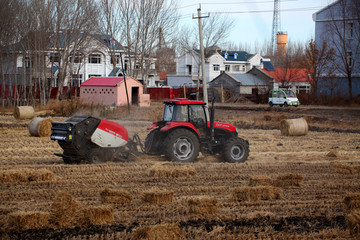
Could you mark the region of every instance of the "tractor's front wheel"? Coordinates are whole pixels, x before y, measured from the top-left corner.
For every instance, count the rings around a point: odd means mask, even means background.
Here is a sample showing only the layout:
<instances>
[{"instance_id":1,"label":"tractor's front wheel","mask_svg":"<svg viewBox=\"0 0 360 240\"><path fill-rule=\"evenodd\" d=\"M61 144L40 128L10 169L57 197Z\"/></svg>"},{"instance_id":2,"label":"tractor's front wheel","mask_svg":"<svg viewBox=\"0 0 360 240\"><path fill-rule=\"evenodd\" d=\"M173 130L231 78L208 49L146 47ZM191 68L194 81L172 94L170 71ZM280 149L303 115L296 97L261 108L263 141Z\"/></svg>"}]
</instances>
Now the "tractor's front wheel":
<instances>
[{"instance_id":1,"label":"tractor's front wheel","mask_svg":"<svg viewBox=\"0 0 360 240\"><path fill-rule=\"evenodd\" d=\"M170 133L166 138L164 142L167 145L164 151L166 158L172 161L185 162L193 162L197 158L199 151L199 141L196 135L190 131L185 129L177 129Z\"/></svg>"},{"instance_id":2,"label":"tractor's front wheel","mask_svg":"<svg viewBox=\"0 0 360 240\"><path fill-rule=\"evenodd\" d=\"M233 163L239 163L243 162L248 158L250 150L249 149L249 145L247 141L243 139L239 138L231 138L225 143L224 147L223 156L226 161Z\"/></svg>"}]
</instances>

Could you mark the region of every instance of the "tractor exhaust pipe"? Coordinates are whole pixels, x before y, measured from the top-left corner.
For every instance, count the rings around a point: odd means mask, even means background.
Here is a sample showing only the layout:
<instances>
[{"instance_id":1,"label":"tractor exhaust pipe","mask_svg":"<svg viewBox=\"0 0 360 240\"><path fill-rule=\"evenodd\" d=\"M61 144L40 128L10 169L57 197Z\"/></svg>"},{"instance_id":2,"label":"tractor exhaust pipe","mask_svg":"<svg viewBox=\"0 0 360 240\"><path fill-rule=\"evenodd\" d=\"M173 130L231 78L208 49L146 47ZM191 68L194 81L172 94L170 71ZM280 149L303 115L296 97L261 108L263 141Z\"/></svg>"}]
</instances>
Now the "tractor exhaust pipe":
<instances>
[{"instance_id":1,"label":"tractor exhaust pipe","mask_svg":"<svg viewBox=\"0 0 360 240\"><path fill-rule=\"evenodd\" d=\"M210 121L210 142L212 142L214 138L214 124L215 112L214 107L215 97L213 97L212 102L211 108Z\"/></svg>"}]
</instances>

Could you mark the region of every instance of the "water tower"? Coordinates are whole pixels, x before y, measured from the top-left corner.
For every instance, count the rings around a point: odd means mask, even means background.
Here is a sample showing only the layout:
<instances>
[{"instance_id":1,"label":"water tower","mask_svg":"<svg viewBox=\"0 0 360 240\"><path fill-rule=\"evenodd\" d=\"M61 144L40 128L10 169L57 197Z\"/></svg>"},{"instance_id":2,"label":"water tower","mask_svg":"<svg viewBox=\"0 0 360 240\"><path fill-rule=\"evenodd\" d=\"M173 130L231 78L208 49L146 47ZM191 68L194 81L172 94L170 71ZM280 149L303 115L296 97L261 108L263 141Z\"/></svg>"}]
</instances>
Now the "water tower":
<instances>
[{"instance_id":1,"label":"water tower","mask_svg":"<svg viewBox=\"0 0 360 240\"><path fill-rule=\"evenodd\" d=\"M277 52L279 56L285 56L286 54L286 47L288 40L288 36L287 32L282 31L278 31L276 37L277 48Z\"/></svg>"}]
</instances>

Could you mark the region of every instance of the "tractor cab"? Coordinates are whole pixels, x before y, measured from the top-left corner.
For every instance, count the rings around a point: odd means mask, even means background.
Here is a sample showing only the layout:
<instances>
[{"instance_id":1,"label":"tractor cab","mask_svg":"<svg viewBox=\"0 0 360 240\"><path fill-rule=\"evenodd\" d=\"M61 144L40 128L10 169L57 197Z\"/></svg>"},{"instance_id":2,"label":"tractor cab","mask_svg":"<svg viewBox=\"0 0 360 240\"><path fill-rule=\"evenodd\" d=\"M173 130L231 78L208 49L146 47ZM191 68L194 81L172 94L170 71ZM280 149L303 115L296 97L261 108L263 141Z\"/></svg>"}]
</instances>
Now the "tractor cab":
<instances>
[{"instance_id":1,"label":"tractor cab","mask_svg":"<svg viewBox=\"0 0 360 240\"><path fill-rule=\"evenodd\" d=\"M207 126L208 118L207 120L205 111L206 111L204 102L200 101L194 101L186 99L177 99L173 100L169 100L164 102L165 104L163 116L162 121L166 124L170 126L178 126L179 124L188 123L192 124L196 131L198 132L199 136L203 137L206 133L205 131Z\"/></svg>"}]
</instances>

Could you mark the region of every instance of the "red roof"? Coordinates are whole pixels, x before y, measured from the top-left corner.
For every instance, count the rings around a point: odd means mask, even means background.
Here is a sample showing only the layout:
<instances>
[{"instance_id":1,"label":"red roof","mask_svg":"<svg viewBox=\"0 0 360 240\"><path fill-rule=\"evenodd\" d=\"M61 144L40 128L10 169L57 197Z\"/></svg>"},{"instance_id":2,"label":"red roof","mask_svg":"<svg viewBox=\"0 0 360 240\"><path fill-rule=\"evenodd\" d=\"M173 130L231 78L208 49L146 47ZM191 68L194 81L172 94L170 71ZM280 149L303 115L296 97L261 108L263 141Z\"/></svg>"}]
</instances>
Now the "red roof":
<instances>
[{"instance_id":1,"label":"red roof","mask_svg":"<svg viewBox=\"0 0 360 240\"><path fill-rule=\"evenodd\" d=\"M178 99L166 100L163 102L166 103L178 105L197 105L199 104L204 105L204 102L203 101L191 100L190 100L186 98L176 98Z\"/></svg>"},{"instance_id":2,"label":"red roof","mask_svg":"<svg viewBox=\"0 0 360 240\"><path fill-rule=\"evenodd\" d=\"M310 80L309 76L308 78L308 73L307 69L286 68L276 68L275 71L269 71L265 69L261 69L265 72L274 77L275 81L278 82L286 81L293 82L309 82Z\"/></svg>"},{"instance_id":3,"label":"red roof","mask_svg":"<svg viewBox=\"0 0 360 240\"><path fill-rule=\"evenodd\" d=\"M82 83L81 86L117 86L120 82L124 80L124 78L118 77L91 77L91 78Z\"/></svg>"}]
</instances>

